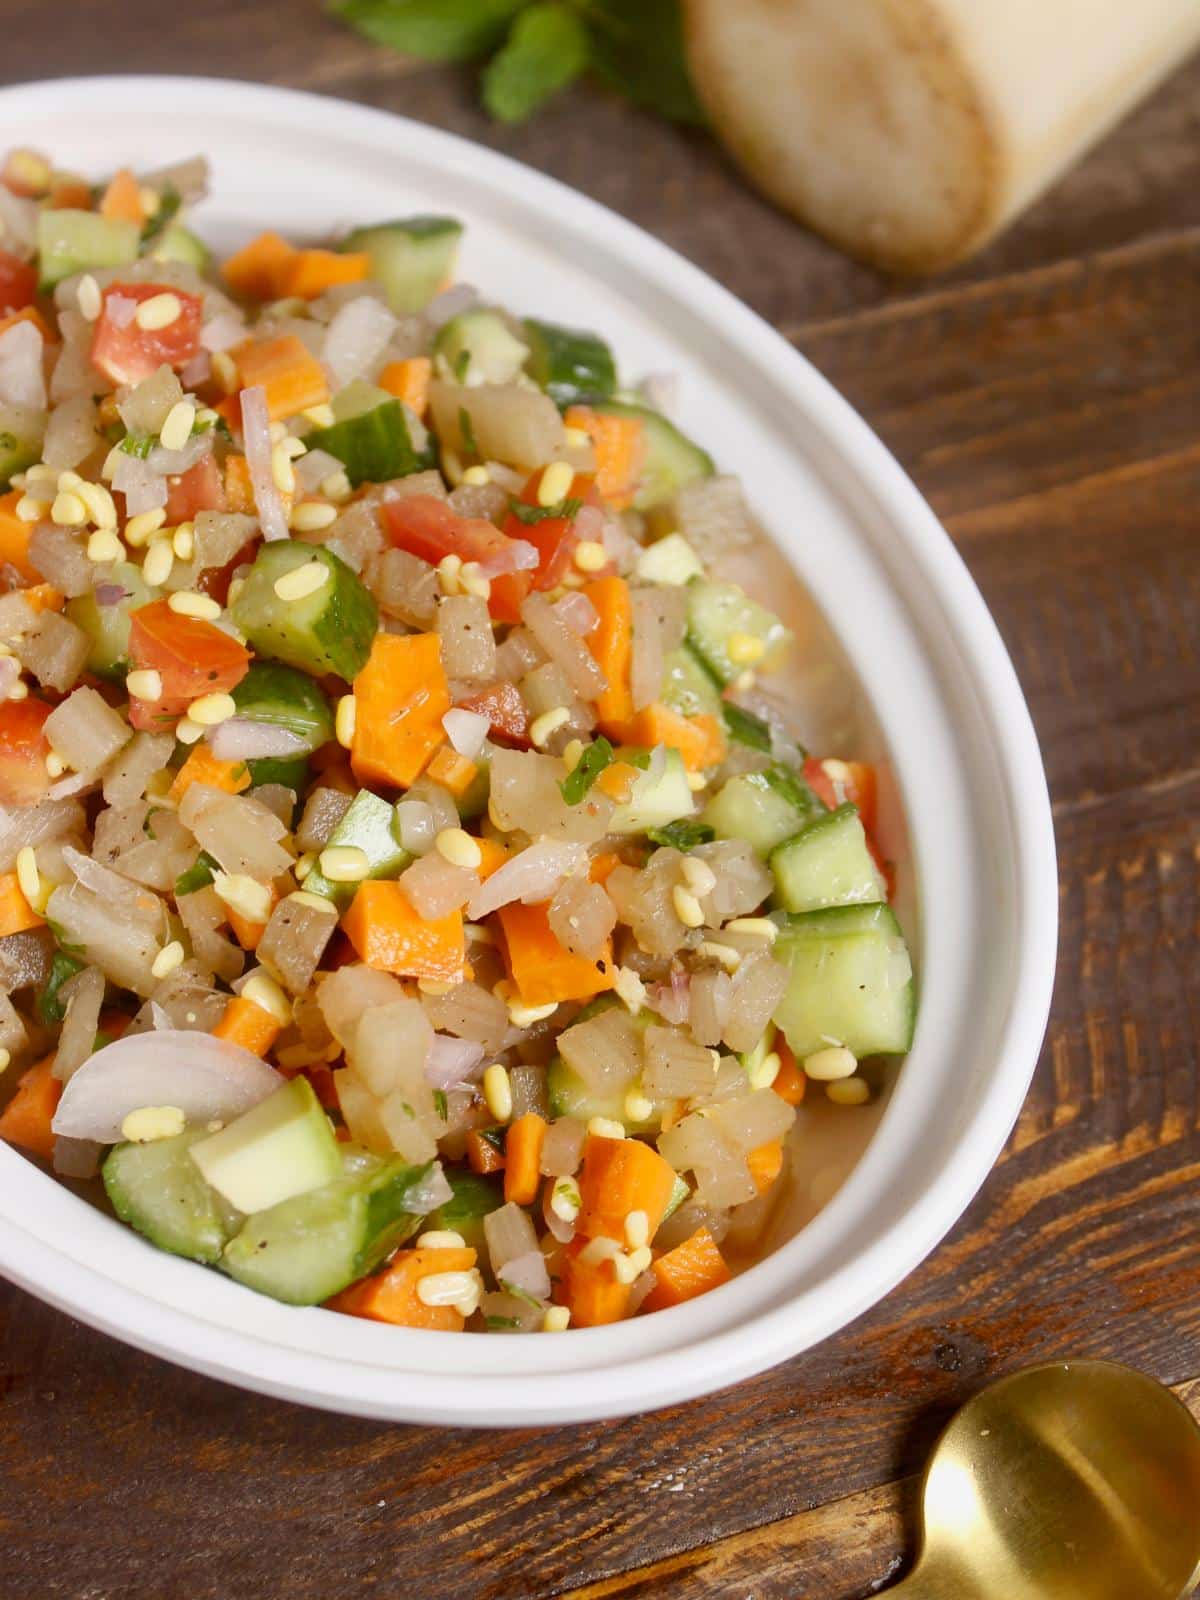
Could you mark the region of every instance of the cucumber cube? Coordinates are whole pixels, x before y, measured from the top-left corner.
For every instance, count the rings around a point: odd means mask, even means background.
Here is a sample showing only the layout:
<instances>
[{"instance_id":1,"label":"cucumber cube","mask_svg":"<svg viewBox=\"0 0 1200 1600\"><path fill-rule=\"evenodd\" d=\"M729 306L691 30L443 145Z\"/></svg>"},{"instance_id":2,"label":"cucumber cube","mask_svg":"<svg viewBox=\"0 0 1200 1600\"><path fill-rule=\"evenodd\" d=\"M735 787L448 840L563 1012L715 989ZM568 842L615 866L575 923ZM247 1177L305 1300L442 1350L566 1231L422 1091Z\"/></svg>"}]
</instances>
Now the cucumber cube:
<instances>
[{"instance_id":1,"label":"cucumber cube","mask_svg":"<svg viewBox=\"0 0 1200 1600\"><path fill-rule=\"evenodd\" d=\"M776 880L776 899L789 912L800 913L838 906L885 901L887 888L870 852L862 824L854 805L847 804L810 822L798 834L782 843L770 854L770 866Z\"/></svg>"},{"instance_id":2,"label":"cucumber cube","mask_svg":"<svg viewBox=\"0 0 1200 1600\"><path fill-rule=\"evenodd\" d=\"M240 1211L251 1215L330 1183L341 1174L340 1152L329 1121L306 1077L296 1077L220 1131L193 1144L189 1155L207 1182Z\"/></svg>"},{"instance_id":3,"label":"cucumber cube","mask_svg":"<svg viewBox=\"0 0 1200 1600\"><path fill-rule=\"evenodd\" d=\"M895 916L885 904L819 910L790 918L774 945L773 956L790 969L789 985L773 1016L798 1060L836 1043L843 1044L859 1057L906 1052L911 1046L915 1020L916 996L910 956Z\"/></svg>"}]
</instances>

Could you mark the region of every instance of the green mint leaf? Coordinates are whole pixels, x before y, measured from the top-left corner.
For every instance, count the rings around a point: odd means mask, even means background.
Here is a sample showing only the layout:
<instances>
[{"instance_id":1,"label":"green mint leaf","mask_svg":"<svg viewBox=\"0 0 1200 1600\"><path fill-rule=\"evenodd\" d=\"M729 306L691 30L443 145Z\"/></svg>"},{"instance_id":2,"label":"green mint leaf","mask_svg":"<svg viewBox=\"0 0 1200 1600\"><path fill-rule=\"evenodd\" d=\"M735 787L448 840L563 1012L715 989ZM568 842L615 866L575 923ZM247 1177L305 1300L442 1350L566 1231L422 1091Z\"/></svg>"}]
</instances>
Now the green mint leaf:
<instances>
[{"instance_id":1,"label":"green mint leaf","mask_svg":"<svg viewBox=\"0 0 1200 1600\"><path fill-rule=\"evenodd\" d=\"M485 1319L486 1327L490 1330L518 1330L521 1325L518 1318L491 1315L487 1315Z\"/></svg>"},{"instance_id":2,"label":"green mint leaf","mask_svg":"<svg viewBox=\"0 0 1200 1600\"><path fill-rule=\"evenodd\" d=\"M46 984L37 996L35 1007L39 1018L46 1027L63 1022L66 1011L60 992L65 983L83 969L84 963L61 950L56 950L52 959L50 971Z\"/></svg>"},{"instance_id":3,"label":"green mint leaf","mask_svg":"<svg viewBox=\"0 0 1200 1600\"><path fill-rule=\"evenodd\" d=\"M715 838L714 830L708 825L682 818L661 828L647 829L646 837L654 844L665 847L671 847L687 853L698 845L710 842Z\"/></svg>"},{"instance_id":4,"label":"green mint leaf","mask_svg":"<svg viewBox=\"0 0 1200 1600\"><path fill-rule=\"evenodd\" d=\"M768 786L803 815L816 815L825 809L810 787L800 774L780 765L773 765L764 771L763 776Z\"/></svg>"},{"instance_id":5,"label":"green mint leaf","mask_svg":"<svg viewBox=\"0 0 1200 1600\"><path fill-rule=\"evenodd\" d=\"M515 499L510 502L510 510L524 526L533 526L552 519L573 519L582 507L582 500L568 498L550 506L531 506Z\"/></svg>"},{"instance_id":6,"label":"green mint leaf","mask_svg":"<svg viewBox=\"0 0 1200 1600\"><path fill-rule=\"evenodd\" d=\"M462 61L477 58L499 45L510 22L528 0L335 0L330 8L357 30L377 42L404 53L436 61Z\"/></svg>"},{"instance_id":7,"label":"green mint leaf","mask_svg":"<svg viewBox=\"0 0 1200 1600\"><path fill-rule=\"evenodd\" d=\"M202 850L191 867L177 877L174 887L175 898L199 891L212 883L219 864L212 856Z\"/></svg>"},{"instance_id":8,"label":"green mint leaf","mask_svg":"<svg viewBox=\"0 0 1200 1600\"><path fill-rule=\"evenodd\" d=\"M167 185L159 197L159 208L144 224L141 231L141 243L145 244L151 241L167 228L180 210L182 203L182 196L173 185Z\"/></svg>"},{"instance_id":9,"label":"green mint leaf","mask_svg":"<svg viewBox=\"0 0 1200 1600\"><path fill-rule=\"evenodd\" d=\"M771 735L768 723L763 718L725 701L722 706L722 714L726 730L731 740L753 749L770 754L771 749Z\"/></svg>"},{"instance_id":10,"label":"green mint leaf","mask_svg":"<svg viewBox=\"0 0 1200 1600\"><path fill-rule=\"evenodd\" d=\"M584 750L577 764L559 786L565 802L572 806L580 804L601 772L612 763L614 756L613 747L605 737L599 737Z\"/></svg>"},{"instance_id":11,"label":"green mint leaf","mask_svg":"<svg viewBox=\"0 0 1200 1600\"><path fill-rule=\"evenodd\" d=\"M574 9L562 0L540 0L518 15L505 45L485 69L482 80L482 96L487 110L501 122L516 123L526 120L550 98L574 81L587 67L589 54L588 28Z\"/></svg>"},{"instance_id":12,"label":"green mint leaf","mask_svg":"<svg viewBox=\"0 0 1200 1600\"><path fill-rule=\"evenodd\" d=\"M686 72L680 0L584 0L583 8L591 29L591 66L598 77L638 105L674 121L700 126L706 119Z\"/></svg>"}]
</instances>

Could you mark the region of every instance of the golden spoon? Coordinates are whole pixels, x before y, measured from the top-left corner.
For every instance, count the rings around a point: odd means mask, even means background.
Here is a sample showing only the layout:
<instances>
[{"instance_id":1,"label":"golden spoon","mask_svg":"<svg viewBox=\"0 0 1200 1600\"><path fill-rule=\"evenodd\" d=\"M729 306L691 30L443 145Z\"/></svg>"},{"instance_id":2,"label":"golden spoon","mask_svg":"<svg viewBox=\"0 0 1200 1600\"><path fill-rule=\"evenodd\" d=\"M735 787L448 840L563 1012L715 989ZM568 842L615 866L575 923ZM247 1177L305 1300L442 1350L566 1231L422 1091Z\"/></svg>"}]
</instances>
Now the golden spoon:
<instances>
[{"instance_id":1,"label":"golden spoon","mask_svg":"<svg viewBox=\"0 0 1200 1600\"><path fill-rule=\"evenodd\" d=\"M920 1560L912 1574L887 1593L908 1600L1181 1600L1200 1579L1200 1429L1185 1406L1168 1389L1132 1369L1103 1361L1080 1361L1032 1368L996 1383L969 1401L946 1427L927 1469L923 1491L924 1532Z\"/></svg>"}]
</instances>

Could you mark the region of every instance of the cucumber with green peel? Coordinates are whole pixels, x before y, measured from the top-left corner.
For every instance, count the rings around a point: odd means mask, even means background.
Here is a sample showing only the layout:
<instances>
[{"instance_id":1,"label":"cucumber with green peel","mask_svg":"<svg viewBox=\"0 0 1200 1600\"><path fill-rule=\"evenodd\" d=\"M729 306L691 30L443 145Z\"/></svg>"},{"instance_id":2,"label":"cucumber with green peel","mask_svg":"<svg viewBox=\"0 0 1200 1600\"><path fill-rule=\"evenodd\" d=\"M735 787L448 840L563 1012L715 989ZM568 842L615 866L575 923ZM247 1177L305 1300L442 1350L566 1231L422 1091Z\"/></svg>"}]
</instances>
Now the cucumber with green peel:
<instances>
[{"instance_id":1,"label":"cucumber with green peel","mask_svg":"<svg viewBox=\"0 0 1200 1600\"><path fill-rule=\"evenodd\" d=\"M664 752L665 759L661 771L655 771L652 767L639 775L627 800L615 807L608 831L618 834L635 834L658 828L692 815L695 809L695 799L689 784L687 770L679 751L667 748Z\"/></svg>"},{"instance_id":2,"label":"cucumber with green peel","mask_svg":"<svg viewBox=\"0 0 1200 1600\"><path fill-rule=\"evenodd\" d=\"M89 269L119 267L131 264L138 259L142 232L136 222L102 217L98 212L44 208L38 212L36 238L42 291L49 291L62 280Z\"/></svg>"},{"instance_id":3,"label":"cucumber with green peel","mask_svg":"<svg viewBox=\"0 0 1200 1600\"><path fill-rule=\"evenodd\" d=\"M745 839L764 860L779 845L796 834L811 820L824 812L820 802L800 777L781 768L769 768L764 772L739 774L729 779L707 803L701 817L720 839Z\"/></svg>"},{"instance_id":4,"label":"cucumber with green peel","mask_svg":"<svg viewBox=\"0 0 1200 1600\"><path fill-rule=\"evenodd\" d=\"M479 308L464 312L450 319L438 332L433 344L434 361L447 377L462 385L496 384L510 384L522 370L530 354L530 349L513 334L504 318L493 310Z\"/></svg>"},{"instance_id":5,"label":"cucumber with green peel","mask_svg":"<svg viewBox=\"0 0 1200 1600\"><path fill-rule=\"evenodd\" d=\"M886 884L871 855L856 806L846 804L807 823L796 835L777 845L770 855L770 867L776 881L775 899L787 912L802 913L840 906L886 901Z\"/></svg>"},{"instance_id":6,"label":"cucumber with green peel","mask_svg":"<svg viewBox=\"0 0 1200 1600\"><path fill-rule=\"evenodd\" d=\"M686 643L667 654L664 663L663 686L659 697L662 701L685 717L703 715L720 716L722 705L720 692L712 677Z\"/></svg>"},{"instance_id":7,"label":"cucumber with green peel","mask_svg":"<svg viewBox=\"0 0 1200 1600\"><path fill-rule=\"evenodd\" d=\"M193 266L200 272L206 272L211 266L212 258L210 250L191 230L177 222L171 222L154 239L148 254L150 259L162 262L174 262Z\"/></svg>"},{"instance_id":8,"label":"cucumber with green peel","mask_svg":"<svg viewBox=\"0 0 1200 1600\"><path fill-rule=\"evenodd\" d=\"M672 1215L690 1198L692 1191L689 1185L680 1175L676 1173L672 1191L660 1223L665 1221Z\"/></svg>"},{"instance_id":9,"label":"cucumber with green peel","mask_svg":"<svg viewBox=\"0 0 1200 1600\"><path fill-rule=\"evenodd\" d=\"M687 585L688 608L687 641L718 683L728 686L749 666L768 671L777 664L791 637L790 632L776 616L752 599L736 584L697 577ZM730 642L737 635L739 642L749 639L758 642L753 660L737 659L738 649L730 654Z\"/></svg>"},{"instance_id":10,"label":"cucumber with green peel","mask_svg":"<svg viewBox=\"0 0 1200 1600\"><path fill-rule=\"evenodd\" d=\"M188 1153L207 1183L241 1212L250 1214L265 1210L331 1182L341 1171L341 1158L332 1127L307 1078L298 1075L223 1128L192 1145Z\"/></svg>"},{"instance_id":11,"label":"cucumber with green peel","mask_svg":"<svg viewBox=\"0 0 1200 1600\"><path fill-rule=\"evenodd\" d=\"M0 490L7 490L13 476L40 461L47 418L46 412L29 407L0 405Z\"/></svg>"},{"instance_id":12,"label":"cucumber with green peel","mask_svg":"<svg viewBox=\"0 0 1200 1600\"><path fill-rule=\"evenodd\" d=\"M767 721L742 707L728 701L722 701L721 713L727 735L730 741L769 755L773 747L771 729ZM800 749L801 758L806 753Z\"/></svg>"},{"instance_id":13,"label":"cucumber with green peel","mask_svg":"<svg viewBox=\"0 0 1200 1600\"><path fill-rule=\"evenodd\" d=\"M906 943L892 910L884 904L845 906L788 917L773 947L773 957L789 969L789 985L773 1016L798 1060L834 1044L844 1045L859 1057L904 1053L911 1047L916 1015L916 987Z\"/></svg>"},{"instance_id":14,"label":"cucumber with green peel","mask_svg":"<svg viewBox=\"0 0 1200 1600\"><path fill-rule=\"evenodd\" d=\"M365 852L368 863L367 877L374 879L396 878L412 860L411 854L399 842L394 806L367 789L359 791L331 835L327 847L354 846ZM348 907L357 888L357 883L337 883L325 877L318 862L304 881L304 890L331 899L342 911Z\"/></svg>"},{"instance_id":15,"label":"cucumber with green peel","mask_svg":"<svg viewBox=\"0 0 1200 1600\"><path fill-rule=\"evenodd\" d=\"M459 1233L469 1247L479 1248L484 1239L483 1218L505 1204L502 1185L495 1179L466 1170L447 1168L445 1175L454 1193L428 1220L428 1228L436 1230L451 1230Z\"/></svg>"},{"instance_id":16,"label":"cucumber with green peel","mask_svg":"<svg viewBox=\"0 0 1200 1600\"><path fill-rule=\"evenodd\" d=\"M384 390L358 379L335 395L331 405L336 420L329 426L311 431L304 441L310 449L322 449L342 462L352 487L367 482L382 483L421 471L433 465L433 454L426 443L419 450L414 442L412 421L402 402Z\"/></svg>"},{"instance_id":17,"label":"cucumber with green peel","mask_svg":"<svg viewBox=\"0 0 1200 1600\"><path fill-rule=\"evenodd\" d=\"M418 1199L431 1167L407 1165L401 1157L368 1159L360 1156L355 1170L327 1184L248 1217L239 1232L229 1241L219 1262L223 1271L243 1285L287 1304L317 1305L377 1268L393 1250L422 1226L422 1213L409 1209L414 1195Z\"/></svg>"},{"instance_id":18,"label":"cucumber with green peel","mask_svg":"<svg viewBox=\"0 0 1200 1600\"><path fill-rule=\"evenodd\" d=\"M529 349L524 371L563 409L573 403L611 398L617 386L617 373L612 353L606 342L593 332L571 329L528 317L521 326Z\"/></svg>"},{"instance_id":19,"label":"cucumber with green peel","mask_svg":"<svg viewBox=\"0 0 1200 1600\"><path fill-rule=\"evenodd\" d=\"M263 545L230 606L231 618L257 654L319 677L331 673L350 682L367 662L378 625L378 611L374 597L349 566L327 548L280 539ZM274 589L278 579L313 561L326 566L331 576L319 589L299 600L282 600Z\"/></svg>"},{"instance_id":20,"label":"cucumber with green peel","mask_svg":"<svg viewBox=\"0 0 1200 1600\"><path fill-rule=\"evenodd\" d=\"M606 415L632 418L641 421L645 453L640 484L633 501L633 509L645 512L670 500L687 484L714 474L715 467L711 457L658 412L639 404L611 399L602 399L590 403L595 411Z\"/></svg>"},{"instance_id":21,"label":"cucumber with green peel","mask_svg":"<svg viewBox=\"0 0 1200 1600\"><path fill-rule=\"evenodd\" d=\"M585 1123L595 1116L621 1122L630 1134L647 1134L657 1132L661 1127L664 1106L654 1104L650 1116L633 1122L628 1116L625 1102L632 1084L607 1095L595 1093L560 1056L555 1056L547 1070L547 1092L551 1117L571 1116ZM655 1020L653 1013L643 1012L648 1025Z\"/></svg>"},{"instance_id":22,"label":"cucumber with green peel","mask_svg":"<svg viewBox=\"0 0 1200 1600\"><path fill-rule=\"evenodd\" d=\"M88 636L90 646L85 665L89 671L110 681L123 682L131 664L128 655L131 612L155 600L156 592L145 583L139 566L123 561L114 564L104 583L123 588L124 597L114 603L101 605L94 591L70 599L65 606L65 615Z\"/></svg>"},{"instance_id":23,"label":"cucumber with green peel","mask_svg":"<svg viewBox=\"0 0 1200 1600\"><path fill-rule=\"evenodd\" d=\"M191 1128L174 1137L141 1144L118 1144L107 1156L101 1169L104 1187L117 1216L162 1250L208 1264L217 1264L227 1243L241 1225L241 1217L207 1184L189 1155L191 1147L206 1135L204 1128Z\"/></svg>"},{"instance_id":24,"label":"cucumber with green peel","mask_svg":"<svg viewBox=\"0 0 1200 1600\"><path fill-rule=\"evenodd\" d=\"M311 754L334 739L334 713L327 696L307 673L277 662L254 662L232 692L238 716L250 721L284 729L303 741L303 751L296 754Z\"/></svg>"},{"instance_id":25,"label":"cucumber with green peel","mask_svg":"<svg viewBox=\"0 0 1200 1600\"><path fill-rule=\"evenodd\" d=\"M420 312L452 280L463 227L456 219L438 216L422 215L356 229L341 242L342 251L366 253L370 256L372 278L384 288L391 310L402 315Z\"/></svg>"},{"instance_id":26,"label":"cucumber with green peel","mask_svg":"<svg viewBox=\"0 0 1200 1600\"><path fill-rule=\"evenodd\" d=\"M257 758L248 760L246 764L251 782L251 789L273 784L291 790L298 796L306 790L310 773L310 765L307 757L300 756L293 758Z\"/></svg>"}]
</instances>

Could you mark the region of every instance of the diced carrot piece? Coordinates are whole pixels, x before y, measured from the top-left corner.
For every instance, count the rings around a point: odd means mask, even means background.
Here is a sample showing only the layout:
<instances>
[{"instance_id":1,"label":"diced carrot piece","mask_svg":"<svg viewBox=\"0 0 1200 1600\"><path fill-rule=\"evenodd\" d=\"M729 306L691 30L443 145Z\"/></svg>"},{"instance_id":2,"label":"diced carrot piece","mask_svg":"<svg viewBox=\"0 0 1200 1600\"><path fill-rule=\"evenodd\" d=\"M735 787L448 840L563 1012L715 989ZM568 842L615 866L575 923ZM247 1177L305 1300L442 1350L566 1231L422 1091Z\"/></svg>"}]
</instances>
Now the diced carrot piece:
<instances>
[{"instance_id":1,"label":"diced carrot piece","mask_svg":"<svg viewBox=\"0 0 1200 1600\"><path fill-rule=\"evenodd\" d=\"M398 975L453 983L464 977L465 941L462 912L456 910L439 919L425 920L415 911L398 882L369 880L361 883L341 922L343 928L359 956L368 966Z\"/></svg>"},{"instance_id":2,"label":"diced carrot piece","mask_svg":"<svg viewBox=\"0 0 1200 1600\"><path fill-rule=\"evenodd\" d=\"M106 188L99 205L100 215L108 219L129 221L141 226L147 217L142 203L140 186L132 172L127 168L122 168L113 177Z\"/></svg>"},{"instance_id":3,"label":"diced carrot piece","mask_svg":"<svg viewBox=\"0 0 1200 1600\"><path fill-rule=\"evenodd\" d=\"M498 911L506 946L510 974L523 1004L537 1006L568 1000L586 1000L615 986L611 941L606 941L600 957L593 960L577 956L565 949L550 929L547 903L525 905L518 902L511 902Z\"/></svg>"},{"instance_id":4,"label":"diced carrot piece","mask_svg":"<svg viewBox=\"0 0 1200 1600\"><path fill-rule=\"evenodd\" d=\"M730 1279L731 1274L712 1235L706 1227L701 1227L684 1242L652 1263L651 1269L656 1279L656 1286L644 1300L641 1309L655 1311L683 1303L721 1285Z\"/></svg>"},{"instance_id":5,"label":"diced carrot piece","mask_svg":"<svg viewBox=\"0 0 1200 1600\"><path fill-rule=\"evenodd\" d=\"M213 1031L214 1036L239 1045L260 1057L265 1057L281 1033L281 1023L264 1008L240 996L235 996L228 1001L220 1019Z\"/></svg>"},{"instance_id":6,"label":"diced carrot piece","mask_svg":"<svg viewBox=\"0 0 1200 1600\"><path fill-rule=\"evenodd\" d=\"M774 1140L757 1147L751 1151L747 1159L751 1177L759 1194L765 1193L779 1177L783 1163L783 1148L781 1140Z\"/></svg>"},{"instance_id":7,"label":"diced carrot piece","mask_svg":"<svg viewBox=\"0 0 1200 1600\"><path fill-rule=\"evenodd\" d=\"M48 611L62 612L65 604L65 595L52 585L43 582L24 589L20 591L22 599L37 613Z\"/></svg>"},{"instance_id":8,"label":"diced carrot piece","mask_svg":"<svg viewBox=\"0 0 1200 1600\"><path fill-rule=\"evenodd\" d=\"M0 874L0 938L43 925L43 918L34 911L21 890L18 878L15 873Z\"/></svg>"},{"instance_id":9,"label":"diced carrot piece","mask_svg":"<svg viewBox=\"0 0 1200 1600\"><path fill-rule=\"evenodd\" d=\"M93 207L93 194L91 186L83 179L71 174L56 174L52 180L46 201L47 209L62 209L91 211Z\"/></svg>"},{"instance_id":10,"label":"diced carrot piece","mask_svg":"<svg viewBox=\"0 0 1200 1600\"><path fill-rule=\"evenodd\" d=\"M266 930L267 922L257 922L244 917L231 907L226 907L226 918L231 929L241 948L249 952L256 950ZM277 903L278 895L272 887L271 892L272 908Z\"/></svg>"},{"instance_id":11,"label":"diced carrot piece","mask_svg":"<svg viewBox=\"0 0 1200 1600\"><path fill-rule=\"evenodd\" d=\"M596 779L596 786L604 794L618 804L623 804L630 799L634 786L641 775L641 770L628 761L616 760L602 771Z\"/></svg>"},{"instance_id":12,"label":"diced carrot piece","mask_svg":"<svg viewBox=\"0 0 1200 1600\"><path fill-rule=\"evenodd\" d=\"M629 587L623 577L600 577L584 585L583 592L595 608L599 617L598 624L587 637L588 648L605 675L609 685L596 701L597 718L600 725L625 722L634 715L630 687L630 672L632 656L632 608Z\"/></svg>"},{"instance_id":13,"label":"diced carrot piece","mask_svg":"<svg viewBox=\"0 0 1200 1600\"><path fill-rule=\"evenodd\" d=\"M221 269L224 279L236 293L247 298L266 300L280 298L283 292L281 287L285 271L297 253L296 248L275 233L267 231L260 235L225 261Z\"/></svg>"},{"instance_id":14,"label":"diced carrot piece","mask_svg":"<svg viewBox=\"0 0 1200 1600\"><path fill-rule=\"evenodd\" d=\"M51 1075L55 1057L51 1054L30 1068L21 1076L16 1093L0 1117L0 1138L19 1146L49 1161L53 1154L55 1139L51 1124L64 1086Z\"/></svg>"},{"instance_id":15,"label":"diced carrot piece","mask_svg":"<svg viewBox=\"0 0 1200 1600\"><path fill-rule=\"evenodd\" d=\"M282 420L329 400L329 389L324 369L297 336L288 334L265 340L246 340L232 352L242 386L248 388L260 385L264 388L270 420ZM237 408L237 420L240 424L240 402L231 396Z\"/></svg>"},{"instance_id":16,"label":"diced carrot piece","mask_svg":"<svg viewBox=\"0 0 1200 1600\"><path fill-rule=\"evenodd\" d=\"M432 370L432 363L428 357L413 357L387 363L377 378L377 385L399 399L421 418L427 408L429 386Z\"/></svg>"},{"instance_id":17,"label":"diced carrot piece","mask_svg":"<svg viewBox=\"0 0 1200 1600\"><path fill-rule=\"evenodd\" d=\"M416 1248L398 1250L383 1271L359 1281L326 1302L327 1308L347 1314L396 1325L447 1331L462 1331L465 1319L453 1306L428 1306L420 1299L417 1287L422 1278L449 1272L464 1272L476 1267L477 1253L473 1248Z\"/></svg>"},{"instance_id":18,"label":"diced carrot piece","mask_svg":"<svg viewBox=\"0 0 1200 1600\"><path fill-rule=\"evenodd\" d=\"M16 506L23 497L23 490L14 490L0 497L0 565L8 565L14 568L22 578L35 584L40 576L28 559L29 540L34 525L23 521L16 514Z\"/></svg>"},{"instance_id":19,"label":"diced carrot piece","mask_svg":"<svg viewBox=\"0 0 1200 1600\"><path fill-rule=\"evenodd\" d=\"M625 1244L625 1220L631 1212L645 1211L651 1239L657 1231L675 1188L675 1170L654 1148L638 1139L615 1139L589 1134L585 1143L579 1180L581 1207L577 1223L577 1231L585 1237L607 1237Z\"/></svg>"},{"instance_id":20,"label":"diced carrot piece","mask_svg":"<svg viewBox=\"0 0 1200 1600\"><path fill-rule=\"evenodd\" d=\"M465 1144L468 1163L472 1171L484 1175L504 1170L506 1163L505 1154L489 1139L477 1130L472 1130L466 1134Z\"/></svg>"},{"instance_id":21,"label":"diced carrot piece","mask_svg":"<svg viewBox=\"0 0 1200 1600\"><path fill-rule=\"evenodd\" d=\"M229 511L253 516L256 512L253 490L246 456L238 453L231 453L225 460L224 492Z\"/></svg>"},{"instance_id":22,"label":"diced carrot piece","mask_svg":"<svg viewBox=\"0 0 1200 1600\"><path fill-rule=\"evenodd\" d=\"M555 1298L570 1309L572 1326L591 1327L606 1325L622 1320L628 1311L630 1287L617 1281L612 1259L594 1263L581 1258L588 1241L578 1239L568 1246L563 1259L562 1274Z\"/></svg>"},{"instance_id":23,"label":"diced carrot piece","mask_svg":"<svg viewBox=\"0 0 1200 1600\"><path fill-rule=\"evenodd\" d=\"M461 798L468 790L479 772L479 767L475 762L462 755L446 744L437 751L426 769L427 775L457 798Z\"/></svg>"},{"instance_id":24,"label":"diced carrot piece","mask_svg":"<svg viewBox=\"0 0 1200 1600\"><path fill-rule=\"evenodd\" d=\"M539 1162L548 1123L536 1113L529 1112L515 1119L509 1126L505 1142L506 1162L504 1184L505 1201L525 1206L531 1205L536 1198L540 1182Z\"/></svg>"},{"instance_id":25,"label":"diced carrot piece","mask_svg":"<svg viewBox=\"0 0 1200 1600\"><path fill-rule=\"evenodd\" d=\"M479 872L480 880L484 881L509 860L509 853L501 843L494 839L480 837L476 839L482 857Z\"/></svg>"},{"instance_id":26,"label":"diced carrot piece","mask_svg":"<svg viewBox=\"0 0 1200 1600\"><path fill-rule=\"evenodd\" d=\"M679 751L688 770L698 771L716 765L724 758L726 747L724 732L717 718L708 714L686 717L662 703L655 702L624 722L601 722L601 729L610 738L626 744L651 748L660 744Z\"/></svg>"},{"instance_id":27,"label":"diced carrot piece","mask_svg":"<svg viewBox=\"0 0 1200 1600\"><path fill-rule=\"evenodd\" d=\"M771 1086L775 1093L788 1104L794 1106L800 1104L804 1100L807 1078L798 1065L793 1053L780 1031L773 1048L780 1058L780 1068Z\"/></svg>"},{"instance_id":28,"label":"diced carrot piece","mask_svg":"<svg viewBox=\"0 0 1200 1600\"><path fill-rule=\"evenodd\" d=\"M374 639L368 661L354 681L356 713L351 755L353 769L361 783L405 787L414 783L444 740L442 717L452 704L441 658L440 639L434 634L399 635L380 633Z\"/></svg>"},{"instance_id":29,"label":"diced carrot piece","mask_svg":"<svg viewBox=\"0 0 1200 1600\"><path fill-rule=\"evenodd\" d=\"M365 253L343 253L320 249L303 249L296 252L283 268L281 276L281 291L283 296L312 300L335 286L362 281L370 276L370 257Z\"/></svg>"},{"instance_id":30,"label":"diced carrot piece","mask_svg":"<svg viewBox=\"0 0 1200 1600\"><path fill-rule=\"evenodd\" d=\"M201 742L193 746L186 760L176 774L167 797L178 804L192 784L198 782L236 795L251 786L251 778L245 760L224 761L217 758L206 743Z\"/></svg>"},{"instance_id":31,"label":"diced carrot piece","mask_svg":"<svg viewBox=\"0 0 1200 1600\"><path fill-rule=\"evenodd\" d=\"M589 866L589 878L591 882L604 885L617 866L621 864L621 858L616 852L606 851L600 853L591 859Z\"/></svg>"},{"instance_id":32,"label":"diced carrot piece","mask_svg":"<svg viewBox=\"0 0 1200 1600\"><path fill-rule=\"evenodd\" d=\"M59 335L35 306L27 306L0 318L0 334L21 322L30 322L37 328L46 343L58 343Z\"/></svg>"},{"instance_id":33,"label":"diced carrot piece","mask_svg":"<svg viewBox=\"0 0 1200 1600\"><path fill-rule=\"evenodd\" d=\"M612 506L621 509L631 504L643 467L645 456L644 426L640 418L604 415L582 406L570 406L564 419L567 426L583 429L592 440L596 463L596 483L602 497Z\"/></svg>"}]
</instances>

